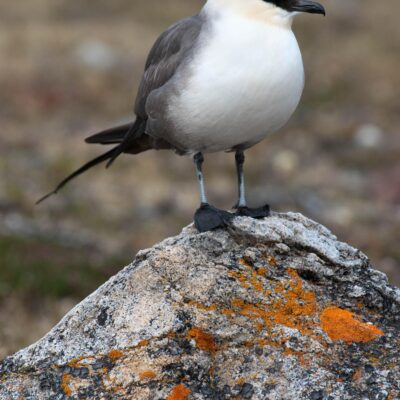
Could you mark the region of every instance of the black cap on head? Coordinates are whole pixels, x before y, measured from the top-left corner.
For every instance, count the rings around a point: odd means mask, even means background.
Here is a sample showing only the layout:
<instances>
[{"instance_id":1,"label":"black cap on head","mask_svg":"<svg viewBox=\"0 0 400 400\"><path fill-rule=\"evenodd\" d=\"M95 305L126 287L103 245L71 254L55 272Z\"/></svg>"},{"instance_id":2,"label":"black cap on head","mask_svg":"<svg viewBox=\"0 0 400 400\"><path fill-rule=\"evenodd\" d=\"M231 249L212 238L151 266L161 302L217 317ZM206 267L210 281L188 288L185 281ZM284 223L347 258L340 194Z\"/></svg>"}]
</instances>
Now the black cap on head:
<instances>
[{"instance_id":1,"label":"black cap on head","mask_svg":"<svg viewBox=\"0 0 400 400\"><path fill-rule=\"evenodd\" d=\"M314 1L308 0L263 0L265 1L274 4L278 7L290 12L303 12L310 13L326 15L325 10L321 4Z\"/></svg>"}]
</instances>

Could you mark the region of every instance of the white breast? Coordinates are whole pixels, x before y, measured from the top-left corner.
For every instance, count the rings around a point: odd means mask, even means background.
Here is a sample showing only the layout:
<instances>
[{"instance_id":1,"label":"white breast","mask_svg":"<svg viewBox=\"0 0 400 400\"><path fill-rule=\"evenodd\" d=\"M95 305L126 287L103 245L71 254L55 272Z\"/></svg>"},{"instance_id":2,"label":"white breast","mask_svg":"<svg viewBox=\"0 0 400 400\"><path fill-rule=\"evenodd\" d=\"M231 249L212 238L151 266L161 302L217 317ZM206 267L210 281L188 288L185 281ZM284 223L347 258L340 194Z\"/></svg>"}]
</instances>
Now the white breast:
<instances>
[{"instance_id":1,"label":"white breast","mask_svg":"<svg viewBox=\"0 0 400 400\"><path fill-rule=\"evenodd\" d=\"M169 106L169 115L180 132L180 140L183 146L194 151L213 152L232 149L236 146L244 144L248 147L260 141L266 136L282 127L290 117L298 105L304 86L304 73L301 55L296 39L291 29L240 17L236 15L230 15L216 20L206 44L202 46L201 50L194 58L190 77L183 90L172 99Z\"/></svg>"}]
</instances>

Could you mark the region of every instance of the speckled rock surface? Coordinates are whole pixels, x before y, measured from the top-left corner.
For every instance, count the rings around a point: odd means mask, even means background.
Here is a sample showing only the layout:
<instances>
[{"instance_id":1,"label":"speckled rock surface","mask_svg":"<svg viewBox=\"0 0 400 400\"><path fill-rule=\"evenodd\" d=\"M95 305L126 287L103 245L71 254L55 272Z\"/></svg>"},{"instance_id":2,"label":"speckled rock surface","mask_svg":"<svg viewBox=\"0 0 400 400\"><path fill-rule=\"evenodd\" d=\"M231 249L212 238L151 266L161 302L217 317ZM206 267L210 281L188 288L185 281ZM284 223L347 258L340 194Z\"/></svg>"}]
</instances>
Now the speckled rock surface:
<instances>
[{"instance_id":1,"label":"speckled rock surface","mask_svg":"<svg viewBox=\"0 0 400 400\"><path fill-rule=\"evenodd\" d=\"M258 221L246 218L236 218L229 229L200 234L192 227L186 228L182 233L138 254L134 262L111 279L76 307L43 339L0 363L0 399L165 399L169 400L220 399L341 399L400 399L400 363L400 290L389 286L385 275L372 269L366 256L357 250L337 240L327 229L300 215L289 213Z\"/></svg>"}]
</instances>

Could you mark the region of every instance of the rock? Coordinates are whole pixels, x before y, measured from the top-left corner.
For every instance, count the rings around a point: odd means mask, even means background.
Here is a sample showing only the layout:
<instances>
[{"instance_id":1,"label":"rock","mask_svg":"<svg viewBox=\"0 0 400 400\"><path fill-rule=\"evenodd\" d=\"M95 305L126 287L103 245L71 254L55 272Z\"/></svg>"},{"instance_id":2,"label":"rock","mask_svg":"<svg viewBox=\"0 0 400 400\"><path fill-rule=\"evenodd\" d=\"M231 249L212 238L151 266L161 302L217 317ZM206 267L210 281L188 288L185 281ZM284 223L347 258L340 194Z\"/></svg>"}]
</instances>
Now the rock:
<instances>
[{"instance_id":1,"label":"rock","mask_svg":"<svg viewBox=\"0 0 400 400\"><path fill-rule=\"evenodd\" d=\"M385 275L372 269L366 255L339 241L324 227L298 214L275 214L263 221L237 217L228 229L200 234L192 227L185 228L182 233L138 254L133 262L73 309L56 327L37 343L5 359L0 365L0 399L165 399L169 400L220 399L392 399L400 399L400 364L399 353L400 290L389 286Z\"/></svg>"},{"instance_id":2,"label":"rock","mask_svg":"<svg viewBox=\"0 0 400 400\"><path fill-rule=\"evenodd\" d=\"M85 41L79 44L79 45L76 49L75 53L77 61L82 64L95 70L107 70L115 66L118 61L118 57L112 47L100 41L91 40L89 41Z\"/></svg>"},{"instance_id":3,"label":"rock","mask_svg":"<svg viewBox=\"0 0 400 400\"><path fill-rule=\"evenodd\" d=\"M361 126L355 133L354 138L354 143L359 147L367 149L375 149L381 146L385 141L385 135L382 129L377 126L370 124Z\"/></svg>"}]
</instances>

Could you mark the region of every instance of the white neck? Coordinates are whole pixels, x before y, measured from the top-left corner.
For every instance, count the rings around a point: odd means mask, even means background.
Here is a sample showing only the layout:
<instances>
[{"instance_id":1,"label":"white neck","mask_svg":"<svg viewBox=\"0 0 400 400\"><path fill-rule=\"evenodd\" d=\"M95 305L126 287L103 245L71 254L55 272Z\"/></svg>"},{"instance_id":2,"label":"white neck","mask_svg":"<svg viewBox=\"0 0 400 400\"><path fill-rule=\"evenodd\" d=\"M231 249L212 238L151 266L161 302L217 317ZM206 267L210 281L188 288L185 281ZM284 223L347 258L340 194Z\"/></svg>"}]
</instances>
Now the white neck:
<instances>
[{"instance_id":1,"label":"white neck","mask_svg":"<svg viewBox=\"0 0 400 400\"><path fill-rule=\"evenodd\" d=\"M291 29L291 27L295 13L289 12L278 7L271 3L266 2L262 0L208 0L204 7L204 11L209 15L216 16L222 16L232 14L248 19L285 28Z\"/></svg>"}]
</instances>

